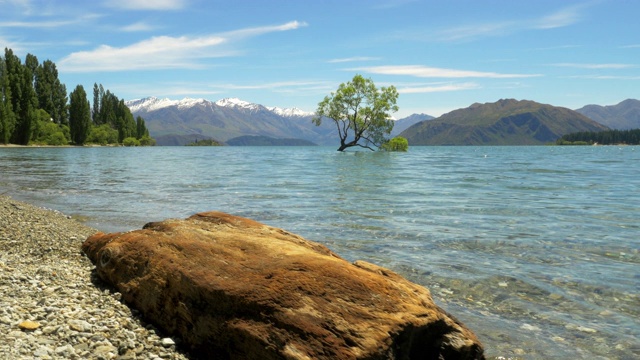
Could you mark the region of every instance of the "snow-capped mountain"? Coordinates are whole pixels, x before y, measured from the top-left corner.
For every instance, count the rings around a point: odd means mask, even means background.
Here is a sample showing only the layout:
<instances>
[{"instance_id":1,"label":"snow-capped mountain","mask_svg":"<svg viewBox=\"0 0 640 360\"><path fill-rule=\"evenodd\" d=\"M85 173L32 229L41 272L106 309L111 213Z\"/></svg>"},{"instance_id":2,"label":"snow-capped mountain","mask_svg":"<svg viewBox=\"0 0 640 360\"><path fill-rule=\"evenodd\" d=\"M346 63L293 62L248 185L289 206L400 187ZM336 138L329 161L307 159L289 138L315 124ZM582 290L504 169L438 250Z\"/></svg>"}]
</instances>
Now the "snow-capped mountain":
<instances>
[{"instance_id":1,"label":"snow-capped mountain","mask_svg":"<svg viewBox=\"0 0 640 360\"><path fill-rule=\"evenodd\" d=\"M296 107L292 108L267 107L267 109L281 116L288 117L303 117L312 116L316 114L312 112L307 112L297 108Z\"/></svg>"},{"instance_id":2,"label":"snow-capped mountain","mask_svg":"<svg viewBox=\"0 0 640 360\"><path fill-rule=\"evenodd\" d=\"M334 145L338 137L335 125L330 121L323 121L319 127L311 121L313 113L294 108L267 107L259 104L252 103L236 98L226 98L215 101L187 98L180 100L162 99L155 97L125 101L134 116L142 116L150 133L157 141L159 145L182 145L197 139L214 139L220 142L232 141L236 138L250 136L259 136L280 139L301 139L320 145ZM397 124L400 129L403 121L399 120Z\"/></svg>"},{"instance_id":3,"label":"snow-capped mountain","mask_svg":"<svg viewBox=\"0 0 640 360\"><path fill-rule=\"evenodd\" d=\"M238 98L226 98L215 101L215 105L223 107L228 107L242 109L252 111L257 111L265 107L264 106L257 104L252 103L242 100Z\"/></svg>"},{"instance_id":4,"label":"snow-capped mountain","mask_svg":"<svg viewBox=\"0 0 640 360\"><path fill-rule=\"evenodd\" d=\"M176 107L179 109L187 109L196 106L201 106L210 107L214 105L219 107L239 109L251 112L255 112L265 110L272 112L277 115L285 117L299 117L314 116L313 112L306 112L297 108L290 108L268 107L258 104L252 103L236 98L226 98L218 100L214 102L200 98L196 99L190 98L185 98L181 100L173 100L166 98L162 99L155 97L148 97L146 98L126 101L125 103L133 113L150 112L169 107Z\"/></svg>"},{"instance_id":5,"label":"snow-capped mountain","mask_svg":"<svg viewBox=\"0 0 640 360\"><path fill-rule=\"evenodd\" d=\"M248 102L237 98L227 98L218 100L214 102L204 99L197 99L187 98L180 100L161 99L156 97L143 98L125 102L135 116L142 116L151 134L160 144L182 145L186 138L192 141L196 138L212 138L218 141L223 142L242 136L264 136L279 139L302 139L318 144L335 143L334 127L328 123L318 127L313 124L311 120L313 113L305 112L297 108L285 109L277 107L268 107L258 104Z\"/></svg>"}]
</instances>

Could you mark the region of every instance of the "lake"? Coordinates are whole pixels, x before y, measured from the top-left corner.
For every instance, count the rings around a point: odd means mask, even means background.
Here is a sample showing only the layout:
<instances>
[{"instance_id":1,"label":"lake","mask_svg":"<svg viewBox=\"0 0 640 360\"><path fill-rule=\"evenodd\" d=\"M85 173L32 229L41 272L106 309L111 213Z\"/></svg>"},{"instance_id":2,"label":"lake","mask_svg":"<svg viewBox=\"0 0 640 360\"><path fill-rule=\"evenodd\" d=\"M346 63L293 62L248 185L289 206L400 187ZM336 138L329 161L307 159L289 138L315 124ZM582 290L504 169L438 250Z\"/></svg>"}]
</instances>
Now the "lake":
<instances>
[{"instance_id":1,"label":"lake","mask_svg":"<svg viewBox=\"0 0 640 360\"><path fill-rule=\"evenodd\" d=\"M184 218L201 211L218 210L246 217L287 230L324 244L348 260L363 259L389 268L430 289L436 303L455 315L479 336L489 357L536 359L563 358L639 359L640 353L640 146L532 147L411 147L407 153L358 152L337 153L334 147L163 147L137 148L0 148L0 191L15 198L62 211L106 232L138 229L148 222L171 218Z\"/></svg>"}]
</instances>

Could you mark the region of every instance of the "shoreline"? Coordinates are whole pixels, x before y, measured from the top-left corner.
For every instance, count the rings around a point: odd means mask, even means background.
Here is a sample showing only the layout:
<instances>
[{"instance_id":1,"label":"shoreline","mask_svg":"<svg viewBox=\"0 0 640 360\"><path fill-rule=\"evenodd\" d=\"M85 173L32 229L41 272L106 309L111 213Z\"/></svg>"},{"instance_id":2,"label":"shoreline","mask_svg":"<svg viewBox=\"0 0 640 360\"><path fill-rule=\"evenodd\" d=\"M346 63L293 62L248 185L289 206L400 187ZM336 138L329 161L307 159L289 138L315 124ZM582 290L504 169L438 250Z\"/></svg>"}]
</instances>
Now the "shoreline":
<instances>
[{"instance_id":1,"label":"shoreline","mask_svg":"<svg viewBox=\"0 0 640 360\"><path fill-rule=\"evenodd\" d=\"M155 328L137 316L137 312L121 302L121 295L105 287L93 274L95 267L79 248L86 238L99 231L79 222L60 212L39 207L14 199L5 194L0 194L0 358L25 359L189 359L187 353L177 348L173 340L161 337Z\"/></svg>"}]
</instances>

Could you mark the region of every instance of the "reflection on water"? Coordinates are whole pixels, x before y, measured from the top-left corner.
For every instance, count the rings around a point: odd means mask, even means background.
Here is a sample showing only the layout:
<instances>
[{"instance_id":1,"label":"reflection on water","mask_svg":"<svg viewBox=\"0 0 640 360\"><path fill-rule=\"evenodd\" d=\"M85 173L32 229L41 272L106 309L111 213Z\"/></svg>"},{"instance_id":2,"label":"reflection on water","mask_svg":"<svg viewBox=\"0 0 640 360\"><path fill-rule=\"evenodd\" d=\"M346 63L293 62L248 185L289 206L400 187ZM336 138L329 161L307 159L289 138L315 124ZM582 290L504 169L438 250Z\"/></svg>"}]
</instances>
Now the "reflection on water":
<instances>
[{"instance_id":1,"label":"reflection on water","mask_svg":"<svg viewBox=\"0 0 640 360\"><path fill-rule=\"evenodd\" d=\"M435 300L474 330L485 344L488 355L532 359L565 358L601 358L634 359L640 356L640 288L638 235L640 228L640 147L414 147L407 153L336 153L333 148L226 147L220 148L159 148L72 148L58 149L0 148L0 191L83 218L91 225L105 231L136 229L150 221L187 216L200 211L219 210L256 219L325 244L349 260L364 259L392 269L431 289Z\"/></svg>"}]
</instances>

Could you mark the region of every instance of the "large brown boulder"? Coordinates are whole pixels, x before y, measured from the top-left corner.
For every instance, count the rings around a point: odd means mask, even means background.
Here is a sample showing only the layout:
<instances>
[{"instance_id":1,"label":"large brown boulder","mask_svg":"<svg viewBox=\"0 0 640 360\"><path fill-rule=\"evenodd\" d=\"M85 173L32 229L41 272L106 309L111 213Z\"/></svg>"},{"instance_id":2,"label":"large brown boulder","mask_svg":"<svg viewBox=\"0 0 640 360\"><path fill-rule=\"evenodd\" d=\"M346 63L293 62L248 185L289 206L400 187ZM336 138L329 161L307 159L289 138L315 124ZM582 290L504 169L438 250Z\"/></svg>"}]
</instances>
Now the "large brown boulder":
<instances>
[{"instance_id":1,"label":"large brown boulder","mask_svg":"<svg viewBox=\"0 0 640 360\"><path fill-rule=\"evenodd\" d=\"M143 314L146 319L168 333L179 337L196 357L218 359L484 359L482 346L471 331L433 303L429 291L384 268L363 261L347 262L324 246L285 231L247 219L218 212L199 213L185 220L169 220L148 224L141 230L124 233L96 234L86 240L81 249L95 262L98 276L121 292L124 300Z\"/></svg>"}]
</instances>

